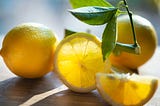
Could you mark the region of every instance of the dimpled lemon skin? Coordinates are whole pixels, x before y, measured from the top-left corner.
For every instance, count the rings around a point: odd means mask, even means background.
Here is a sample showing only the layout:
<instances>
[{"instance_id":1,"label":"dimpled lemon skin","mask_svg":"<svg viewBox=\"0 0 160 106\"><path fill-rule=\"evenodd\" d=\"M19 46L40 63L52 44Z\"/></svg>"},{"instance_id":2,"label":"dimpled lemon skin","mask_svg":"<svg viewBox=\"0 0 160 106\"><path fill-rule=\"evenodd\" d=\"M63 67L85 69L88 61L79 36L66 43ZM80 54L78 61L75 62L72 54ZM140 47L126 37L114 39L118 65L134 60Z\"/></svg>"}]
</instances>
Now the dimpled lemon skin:
<instances>
[{"instance_id":1,"label":"dimpled lemon skin","mask_svg":"<svg viewBox=\"0 0 160 106\"><path fill-rule=\"evenodd\" d=\"M49 72L49 71L53 70L53 66L54 52L57 44L57 40L53 32L47 27L41 24L33 23L25 23L17 26L10 30L5 37L2 44L2 48L0 52L1 56L3 57L4 61L9 69L15 74L21 77L28 78L38 78L43 76Z\"/></svg>"},{"instance_id":2,"label":"dimpled lemon skin","mask_svg":"<svg viewBox=\"0 0 160 106\"><path fill-rule=\"evenodd\" d=\"M140 66L147 62L152 56L154 53L158 43L157 39L157 35L155 30L152 24L146 19L142 17L137 15L133 15L134 27L137 39L138 42L141 48L141 54L139 55L134 54L125 52L123 52L119 55L117 56L113 54L111 54L110 59L111 63L115 65L121 65L131 69L136 69ZM125 16L120 16L118 19L118 42L133 44L134 43L133 40L132 32L129 17L128 19L128 15L123 15Z\"/></svg>"}]
</instances>

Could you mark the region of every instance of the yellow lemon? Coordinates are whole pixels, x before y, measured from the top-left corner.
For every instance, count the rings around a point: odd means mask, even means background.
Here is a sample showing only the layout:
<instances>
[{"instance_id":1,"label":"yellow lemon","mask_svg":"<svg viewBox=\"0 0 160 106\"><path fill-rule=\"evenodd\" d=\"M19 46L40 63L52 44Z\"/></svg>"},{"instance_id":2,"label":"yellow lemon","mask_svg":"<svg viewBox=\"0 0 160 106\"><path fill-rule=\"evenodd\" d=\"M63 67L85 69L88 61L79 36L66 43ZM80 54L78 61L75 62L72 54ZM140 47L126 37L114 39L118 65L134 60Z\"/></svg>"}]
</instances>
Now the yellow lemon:
<instances>
[{"instance_id":1,"label":"yellow lemon","mask_svg":"<svg viewBox=\"0 0 160 106\"><path fill-rule=\"evenodd\" d=\"M147 62L152 56L153 55L155 50L157 46L157 37L156 32L152 24L146 19L142 17L137 15L133 15L133 19L134 23L135 31L137 38L137 40L139 44L141 47L141 54L139 55L129 53L125 52L123 52L119 55L117 56L111 53L110 60L113 65L121 65L131 69L136 69L140 66ZM133 39L131 27L130 22L128 15L123 15L118 18L118 42L126 43L129 44L133 44Z\"/></svg>"},{"instance_id":2,"label":"yellow lemon","mask_svg":"<svg viewBox=\"0 0 160 106\"><path fill-rule=\"evenodd\" d=\"M0 52L1 56L3 57L4 61L10 70L15 74L22 77L27 78L36 78L41 77L53 69L53 65L54 53L57 43L57 40L53 32L47 27L43 25L34 23L25 23L15 27L10 31L8 32L3 41L2 48Z\"/></svg>"},{"instance_id":3,"label":"yellow lemon","mask_svg":"<svg viewBox=\"0 0 160 106\"><path fill-rule=\"evenodd\" d=\"M111 74L97 73L96 76L96 85L98 89L99 92L104 99L105 100L109 103L114 106L142 106L150 100L154 94L157 88L158 84L158 79L153 77L147 76L141 76L134 74L131 75L127 74Z\"/></svg>"},{"instance_id":4,"label":"yellow lemon","mask_svg":"<svg viewBox=\"0 0 160 106\"><path fill-rule=\"evenodd\" d=\"M110 70L110 64L108 61L104 62L103 63L101 48L101 42L95 36L85 33L76 33L74 34L69 36L62 40L57 47L55 54L55 58L54 60L55 66L55 70L58 74L59 76L66 86L67 86L72 90L76 92L88 92L96 88L95 81L95 74L98 72L109 72Z\"/></svg>"}]
</instances>

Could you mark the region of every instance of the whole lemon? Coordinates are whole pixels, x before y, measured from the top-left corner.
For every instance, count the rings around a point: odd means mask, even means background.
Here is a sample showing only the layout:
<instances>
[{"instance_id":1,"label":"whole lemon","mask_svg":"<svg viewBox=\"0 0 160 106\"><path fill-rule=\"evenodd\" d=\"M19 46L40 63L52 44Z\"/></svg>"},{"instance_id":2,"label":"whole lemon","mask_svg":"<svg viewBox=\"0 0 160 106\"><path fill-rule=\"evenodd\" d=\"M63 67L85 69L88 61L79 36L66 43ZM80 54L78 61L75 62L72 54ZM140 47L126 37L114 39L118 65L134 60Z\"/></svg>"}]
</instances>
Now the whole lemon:
<instances>
[{"instance_id":1,"label":"whole lemon","mask_svg":"<svg viewBox=\"0 0 160 106\"><path fill-rule=\"evenodd\" d=\"M157 35L155 29L149 20L146 19L138 15L133 15L133 19L134 27L137 39L138 42L141 48L141 54L139 55L129 53L125 52L123 52L119 55L117 55L111 54L110 59L111 63L115 65L121 65L131 69L136 69L140 66L147 62L152 56L153 55L155 50L157 46ZM130 22L129 17L128 15L125 15L118 17L118 42L126 43L129 44L133 44L133 36Z\"/></svg>"},{"instance_id":2,"label":"whole lemon","mask_svg":"<svg viewBox=\"0 0 160 106\"><path fill-rule=\"evenodd\" d=\"M51 29L41 24L33 23L25 23L17 26L8 32L3 41L2 46L0 53L9 69L15 74L22 77L27 78L36 78L41 77L53 69L53 65L54 53L57 43L57 39Z\"/></svg>"}]
</instances>

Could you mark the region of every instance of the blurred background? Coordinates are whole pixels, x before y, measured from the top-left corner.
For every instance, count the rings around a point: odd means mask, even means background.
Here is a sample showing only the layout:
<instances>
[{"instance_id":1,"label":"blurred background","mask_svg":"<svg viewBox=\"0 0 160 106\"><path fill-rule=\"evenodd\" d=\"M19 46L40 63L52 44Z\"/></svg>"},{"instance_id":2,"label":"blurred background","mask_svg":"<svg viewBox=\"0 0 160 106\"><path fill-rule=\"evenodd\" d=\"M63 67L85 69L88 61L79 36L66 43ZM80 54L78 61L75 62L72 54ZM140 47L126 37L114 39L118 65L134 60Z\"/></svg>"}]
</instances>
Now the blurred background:
<instances>
[{"instance_id":1,"label":"blurred background","mask_svg":"<svg viewBox=\"0 0 160 106\"><path fill-rule=\"evenodd\" d=\"M71 15L67 10L72 8L71 7L69 3L69 0L0 0L0 35L3 36L12 28L17 25L22 23L31 22L35 22L43 24L51 28L56 34L60 40L63 38L64 34L64 30L65 28L70 29L76 31L85 31L88 29L90 29L92 33L100 37L102 33L104 26L91 26L83 23L78 20ZM160 0L127 0L131 11L135 14L141 15L141 16L146 18L151 21L157 32L159 40L160 38ZM115 5L121 0L108 0L111 4ZM160 46L160 41L159 44Z\"/></svg>"}]
</instances>

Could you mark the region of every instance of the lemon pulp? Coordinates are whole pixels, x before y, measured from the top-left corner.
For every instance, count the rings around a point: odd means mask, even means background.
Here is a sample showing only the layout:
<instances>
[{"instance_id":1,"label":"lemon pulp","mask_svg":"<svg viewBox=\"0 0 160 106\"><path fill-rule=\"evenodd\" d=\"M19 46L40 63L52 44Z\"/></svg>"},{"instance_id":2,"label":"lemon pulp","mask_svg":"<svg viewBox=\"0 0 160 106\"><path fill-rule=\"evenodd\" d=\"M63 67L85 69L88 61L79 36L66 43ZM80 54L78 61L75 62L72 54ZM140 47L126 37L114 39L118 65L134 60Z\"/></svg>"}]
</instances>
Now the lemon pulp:
<instances>
[{"instance_id":1,"label":"lemon pulp","mask_svg":"<svg viewBox=\"0 0 160 106\"><path fill-rule=\"evenodd\" d=\"M71 35L65 39L58 45L55 55L55 68L63 82L72 90L78 92L87 92L92 90L95 89L95 73L100 72L108 72L110 64L108 63L103 62L101 50L101 42L94 36L89 34L83 33L77 33L72 35Z\"/></svg>"},{"instance_id":2,"label":"lemon pulp","mask_svg":"<svg viewBox=\"0 0 160 106\"><path fill-rule=\"evenodd\" d=\"M145 104L145 103L149 101L155 92L158 85L158 80L155 78L147 76L140 76L133 74L134 75L124 74L110 74L98 73L97 75L96 73L96 78L97 86L98 90L104 99L111 104L115 106L141 106Z\"/></svg>"}]
</instances>

